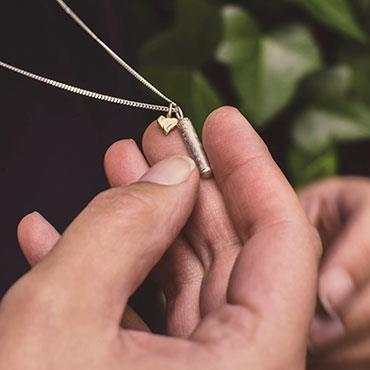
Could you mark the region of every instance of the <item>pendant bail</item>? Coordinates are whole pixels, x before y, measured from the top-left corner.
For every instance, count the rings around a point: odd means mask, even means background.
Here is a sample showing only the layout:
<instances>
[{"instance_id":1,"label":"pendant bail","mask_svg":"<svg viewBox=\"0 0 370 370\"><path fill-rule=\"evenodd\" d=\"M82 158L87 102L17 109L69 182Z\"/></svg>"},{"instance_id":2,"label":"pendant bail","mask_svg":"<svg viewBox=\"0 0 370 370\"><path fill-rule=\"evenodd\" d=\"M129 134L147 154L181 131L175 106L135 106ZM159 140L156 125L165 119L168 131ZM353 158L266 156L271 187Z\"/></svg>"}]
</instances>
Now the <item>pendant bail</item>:
<instances>
[{"instance_id":1,"label":"pendant bail","mask_svg":"<svg viewBox=\"0 0 370 370\"><path fill-rule=\"evenodd\" d=\"M178 120L180 120L184 119L184 114L182 110L178 105L176 108L176 116Z\"/></svg>"},{"instance_id":2,"label":"pendant bail","mask_svg":"<svg viewBox=\"0 0 370 370\"><path fill-rule=\"evenodd\" d=\"M167 118L172 118L174 111L174 104L172 103L170 103L169 108L167 115Z\"/></svg>"}]
</instances>

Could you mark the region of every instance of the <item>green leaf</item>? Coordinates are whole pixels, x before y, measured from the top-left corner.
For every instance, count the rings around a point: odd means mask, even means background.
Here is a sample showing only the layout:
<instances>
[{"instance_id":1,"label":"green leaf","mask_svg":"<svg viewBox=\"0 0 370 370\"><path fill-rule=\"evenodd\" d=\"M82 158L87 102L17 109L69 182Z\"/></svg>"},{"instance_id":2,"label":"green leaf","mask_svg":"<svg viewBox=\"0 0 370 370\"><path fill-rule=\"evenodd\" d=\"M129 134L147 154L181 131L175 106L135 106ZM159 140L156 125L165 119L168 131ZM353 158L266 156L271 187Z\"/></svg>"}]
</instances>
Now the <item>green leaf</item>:
<instances>
[{"instance_id":1,"label":"green leaf","mask_svg":"<svg viewBox=\"0 0 370 370\"><path fill-rule=\"evenodd\" d=\"M224 31L224 37L217 54L219 60L230 65L233 81L239 95L242 109L254 123L261 126L265 124L289 104L296 92L299 82L306 76L321 67L321 59L319 50L309 30L304 25L293 25L285 27L270 35L260 35L253 19L244 9L228 6L223 9Z\"/></svg>"},{"instance_id":2,"label":"green leaf","mask_svg":"<svg viewBox=\"0 0 370 370\"><path fill-rule=\"evenodd\" d=\"M337 155L334 146L330 146L316 153L307 152L298 147L293 147L289 154L289 159L290 173L295 186L301 187L324 178L336 175L338 163L337 162Z\"/></svg>"},{"instance_id":3,"label":"green leaf","mask_svg":"<svg viewBox=\"0 0 370 370\"><path fill-rule=\"evenodd\" d=\"M294 141L296 146L309 153L318 153L333 143L340 142L349 142L357 140L370 138L370 109L367 105L357 102L344 101L338 101L335 107L327 107L323 108L315 107L307 109L300 115L295 123L293 134Z\"/></svg>"},{"instance_id":4,"label":"green leaf","mask_svg":"<svg viewBox=\"0 0 370 370\"><path fill-rule=\"evenodd\" d=\"M342 64L313 74L309 76L307 80L303 83L301 88L303 97L312 105L314 103L322 103L335 101L346 96L352 89L354 82L354 75L352 70L349 65Z\"/></svg>"},{"instance_id":5,"label":"green leaf","mask_svg":"<svg viewBox=\"0 0 370 370\"><path fill-rule=\"evenodd\" d=\"M151 65L147 66L143 69L143 74L156 85L161 87L163 91L177 102L181 102L181 106L186 114L191 118L196 128L200 131L206 118L210 112L222 104L220 97L212 86L208 82L200 71L185 67L171 67Z\"/></svg>"},{"instance_id":6,"label":"green leaf","mask_svg":"<svg viewBox=\"0 0 370 370\"><path fill-rule=\"evenodd\" d=\"M260 36L258 27L252 15L247 12L247 10L234 6L225 6L222 12L224 26L223 24L224 31L223 40L220 44L216 54L217 59L222 62L235 65L236 64L243 63L251 59L258 49L259 38Z\"/></svg>"},{"instance_id":7,"label":"green leaf","mask_svg":"<svg viewBox=\"0 0 370 370\"><path fill-rule=\"evenodd\" d=\"M145 43L141 51L141 62L145 64L165 66L180 66L198 68L208 61L213 56L221 37L221 18L218 8L205 0L177 0L176 5L176 12L174 25L169 31L156 35Z\"/></svg>"},{"instance_id":8,"label":"green leaf","mask_svg":"<svg viewBox=\"0 0 370 370\"><path fill-rule=\"evenodd\" d=\"M344 56L341 58L352 68L353 78L353 83L352 92L355 97L364 101L370 106L370 51L367 50L351 52L347 50L343 51Z\"/></svg>"},{"instance_id":9,"label":"green leaf","mask_svg":"<svg viewBox=\"0 0 370 370\"><path fill-rule=\"evenodd\" d=\"M367 40L367 36L358 25L354 16L352 8L347 0L290 0L306 8L316 19L334 29L359 41L363 42Z\"/></svg>"}]
</instances>

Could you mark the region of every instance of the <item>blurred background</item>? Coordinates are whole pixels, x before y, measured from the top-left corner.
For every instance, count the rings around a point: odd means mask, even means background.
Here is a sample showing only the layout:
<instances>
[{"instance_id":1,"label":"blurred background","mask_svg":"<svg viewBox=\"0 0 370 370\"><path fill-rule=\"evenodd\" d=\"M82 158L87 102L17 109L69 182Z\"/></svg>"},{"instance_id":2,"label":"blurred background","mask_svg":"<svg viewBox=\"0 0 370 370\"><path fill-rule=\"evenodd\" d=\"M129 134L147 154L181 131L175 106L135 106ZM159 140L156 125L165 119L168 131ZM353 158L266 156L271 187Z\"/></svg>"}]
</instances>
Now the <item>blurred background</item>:
<instances>
[{"instance_id":1,"label":"blurred background","mask_svg":"<svg viewBox=\"0 0 370 370\"><path fill-rule=\"evenodd\" d=\"M295 186L302 186L324 177L336 175L370 175L370 2L366 0L259 0L239 1L193 0L103 0L85 1L69 0L69 4L119 53L169 96L180 103L200 131L205 118L210 111L224 104L237 106L249 119L267 142L274 157ZM132 137L139 142L146 125L157 117L150 113L124 109L64 93L0 70L1 123L0 128L0 201L1 205L0 296L28 267L16 242L16 227L22 216L36 209L43 213L61 232L94 194L106 188L102 165L105 150L117 139ZM140 86L117 65L69 20L53 0L40 0L33 2L17 0L2 5L0 16L1 60L49 77L113 95L153 102L158 102L156 97Z\"/></svg>"},{"instance_id":2,"label":"blurred background","mask_svg":"<svg viewBox=\"0 0 370 370\"><path fill-rule=\"evenodd\" d=\"M274 156L295 185L301 186L323 177L339 174L352 174L369 175L370 133L370 0L269 0L227 1L189 0L159 1L136 1L135 5L140 23L141 46L140 59L142 71L184 106L186 112L194 118L200 128L208 112L222 104L237 105L260 132L268 143Z\"/></svg>"}]
</instances>

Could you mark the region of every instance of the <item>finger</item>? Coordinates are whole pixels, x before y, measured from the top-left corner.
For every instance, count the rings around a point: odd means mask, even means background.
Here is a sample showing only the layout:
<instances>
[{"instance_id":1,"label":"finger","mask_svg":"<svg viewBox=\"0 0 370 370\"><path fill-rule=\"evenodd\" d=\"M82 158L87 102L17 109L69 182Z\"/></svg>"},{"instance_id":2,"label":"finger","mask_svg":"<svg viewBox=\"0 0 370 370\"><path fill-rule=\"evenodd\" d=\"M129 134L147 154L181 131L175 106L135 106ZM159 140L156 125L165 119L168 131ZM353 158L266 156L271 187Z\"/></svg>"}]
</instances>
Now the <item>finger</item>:
<instances>
[{"instance_id":1,"label":"finger","mask_svg":"<svg viewBox=\"0 0 370 370\"><path fill-rule=\"evenodd\" d=\"M229 212L240 235L246 243L238 258L232 274L228 295L229 303L244 307L244 311L254 318L258 329L259 338L265 342L265 346L272 345L279 352L295 356L299 353L302 357L306 350L306 339L310 321L314 311L319 258L321 251L320 241L314 229L308 222L293 190L271 157L264 143L246 120L236 109L224 108L214 112L207 120L204 131L204 143L214 171L216 180L224 196ZM250 322L243 326L246 332L251 329ZM237 327L235 322L230 323Z\"/></svg>"},{"instance_id":2,"label":"finger","mask_svg":"<svg viewBox=\"0 0 370 370\"><path fill-rule=\"evenodd\" d=\"M58 241L60 237L60 235L54 227L41 215L37 211L24 217L19 224L18 229L18 241L25 256L31 266L34 266L44 258Z\"/></svg>"},{"instance_id":3,"label":"finger","mask_svg":"<svg viewBox=\"0 0 370 370\"><path fill-rule=\"evenodd\" d=\"M59 292L58 296L63 304L77 312L81 310L101 318L101 315L119 318L128 298L142 281L180 231L189 216L195 201L199 177L194 162L187 158L178 156L159 163L146 173L139 183L123 188L114 189L98 195L71 225L53 250L44 261L31 271L26 282L40 283L45 282L47 291Z\"/></svg>"},{"instance_id":4,"label":"finger","mask_svg":"<svg viewBox=\"0 0 370 370\"><path fill-rule=\"evenodd\" d=\"M329 236L330 242L326 257L320 273L319 295L323 305L329 314L336 315L345 307L353 295L365 285L370 279L370 270L367 265L370 255L370 230L367 223L370 218L370 203L369 180L347 178L339 180L335 179L322 182L304 191L301 196L305 202L306 206L316 210L316 225L325 224L325 233L331 231Z\"/></svg>"},{"instance_id":5,"label":"finger","mask_svg":"<svg viewBox=\"0 0 370 370\"><path fill-rule=\"evenodd\" d=\"M200 319L199 299L201 286L203 275L203 270L199 260L191 249L189 244L184 237L180 236L166 253L158 265L155 271L156 278L164 293L166 305L166 331L168 335L176 337L188 338L199 323Z\"/></svg>"},{"instance_id":6,"label":"finger","mask_svg":"<svg viewBox=\"0 0 370 370\"><path fill-rule=\"evenodd\" d=\"M342 233L333 245L331 250L324 264L320 275L319 286L319 294L320 300L329 314L334 317L347 309L356 293L360 291L369 280L370 274L369 270L370 244L370 236L368 220L370 219L370 212L366 209L353 216L345 227Z\"/></svg>"},{"instance_id":7,"label":"finger","mask_svg":"<svg viewBox=\"0 0 370 370\"><path fill-rule=\"evenodd\" d=\"M200 296L200 303L201 315L205 315L226 302L226 292L231 269L241 246L240 241L228 216L224 201L213 179L201 181L198 199L191 218L185 230L186 237L202 266L205 273L200 274L199 267L195 266L199 278L205 278L197 283L202 285ZM177 130L165 137L157 123L149 126L144 135L143 142L144 153L152 165L164 158L176 154L189 155L180 132ZM184 264L174 255L174 260L178 270ZM192 278L195 273L191 273ZM192 282L195 286L194 278Z\"/></svg>"},{"instance_id":8,"label":"finger","mask_svg":"<svg viewBox=\"0 0 370 370\"><path fill-rule=\"evenodd\" d=\"M60 234L56 230L46 219L37 212L34 212L24 217L18 227L18 238L23 252L32 267L34 266L42 260L49 253L60 238ZM126 329L132 329L142 331L150 331L146 324L142 320L130 307L127 307L123 316L122 323L122 327Z\"/></svg>"},{"instance_id":9,"label":"finger","mask_svg":"<svg viewBox=\"0 0 370 370\"><path fill-rule=\"evenodd\" d=\"M229 107L224 107L212 113L206 121L203 133L205 147L214 170L215 178L225 198L228 209L241 237L245 240L257 229L282 220L295 219L299 207L297 198L292 188L272 158L265 144L246 119L236 109ZM286 207L290 204L294 207Z\"/></svg>"},{"instance_id":10,"label":"finger","mask_svg":"<svg viewBox=\"0 0 370 370\"><path fill-rule=\"evenodd\" d=\"M343 220L337 215L340 213L339 206L341 202L340 197L343 189L341 185L341 181L335 178L330 178L329 180L325 180L307 187L298 191L298 195L302 205L303 206L310 221L317 227L324 227L324 231L326 235L325 239L333 240L337 233L337 229L334 227L338 227Z\"/></svg>"},{"instance_id":11,"label":"finger","mask_svg":"<svg viewBox=\"0 0 370 370\"><path fill-rule=\"evenodd\" d=\"M104 161L105 171L109 182L112 187L120 187L129 185L137 181L148 171L149 167L141 151L133 140L122 140L115 143L107 150Z\"/></svg>"},{"instance_id":12,"label":"finger","mask_svg":"<svg viewBox=\"0 0 370 370\"><path fill-rule=\"evenodd\" d=\"M313 348L321 349L356 336L370 329L368 322L370 312L368 308L370 292L368 288L363 287L368 283L370 274L367 261L370 254L370 235L368 226L369 212L369 180L350 178L328 180L312 186L301 192L301 198L306 207L316 210L315 225L323 225L323 231L330 241L327 255L321 270L319 286L319 295L321 303L329 315L325 317L317 315L312 323L311 332L311 341Z\"/></svg>"},{"instance_id":13,"label":"finger","mask_svg":"<svg viewBox=\"0 0 370 370\"><path fill-rule=\"evenodd\" d=\"M328 302L331 308L336 311L341 309L357 290L361 288L370 279L370 272L368 263L370 255L370 235L369 224L370 214L369 210L364 209L354 216L345 227L342 233L334 244L332 253L328 257L322 270L320 280L320 295L324 303Z\"/></svg>"},{"instance_id":14,"label":"finger","mask_svg":"<svg viewBox=\"0 0 370 370\"><path fill-rule=\"evenodd\" d=\"M311 328L311 342L314 349L324 349L328 347L339 343L344 340L349 341L352 339L367 335L370 331L370 284L369 284L355 295L339 315L327 319L319 317L316 317L313 322Z\"/></svg>"}]
</instances>

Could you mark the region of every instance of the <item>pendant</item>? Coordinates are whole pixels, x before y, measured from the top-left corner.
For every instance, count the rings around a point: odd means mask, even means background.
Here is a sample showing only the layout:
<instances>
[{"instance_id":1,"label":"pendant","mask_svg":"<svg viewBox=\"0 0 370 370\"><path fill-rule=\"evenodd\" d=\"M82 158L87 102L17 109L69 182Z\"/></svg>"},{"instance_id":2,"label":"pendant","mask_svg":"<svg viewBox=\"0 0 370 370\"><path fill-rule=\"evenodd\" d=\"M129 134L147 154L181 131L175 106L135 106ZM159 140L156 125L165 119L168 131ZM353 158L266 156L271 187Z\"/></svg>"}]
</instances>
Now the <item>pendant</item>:
<instances>
[{"instance_id":1,"label":"pendant","mask_svg":"<svg viewBox=\"0 0 370 370\"><path fill-rule=\"evenodd\" d=\"M203 179L207 179L212 178L213 174L212 170L204 149L203 145L200 140L196 131L190 119L185 117L185 118L180 119L177 126L180 130L185 143L194 160L199 168L200 174Z\"/></svg>"},{"instance_id":2,"label":"pendant","mask_svg":"<svg viewBox=\"0 0 370 370\"><path fill-rule=\"evenodd\" d=\"M166 136L168 135L177 127L180 129L183 139L189 152L196 163L200 172L200 176L204 179L208 179L212 177L213 173L209 162L205 152L203 146L195 129L190 119L182 116L182 113L178 118L170 117L170 115L166 117L164 116L160 116L157 121Z\"/></svg>"},{"instance_id":3,"label":"pendant","mask_svg":"<svg viewBox=\"0 0 370 370\"><path fill-rule=\"evenodd\" d=\"M163 116L160 116L157 121L159 125L162 129L165 135L168 136L172 130L173 130L177 127L178 121L178 119L176 118L167 117Z\"/></svg>"}]
</instances>

